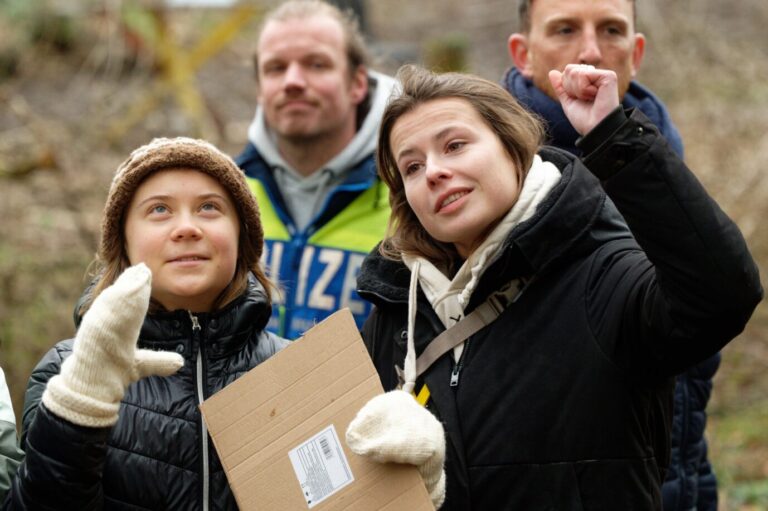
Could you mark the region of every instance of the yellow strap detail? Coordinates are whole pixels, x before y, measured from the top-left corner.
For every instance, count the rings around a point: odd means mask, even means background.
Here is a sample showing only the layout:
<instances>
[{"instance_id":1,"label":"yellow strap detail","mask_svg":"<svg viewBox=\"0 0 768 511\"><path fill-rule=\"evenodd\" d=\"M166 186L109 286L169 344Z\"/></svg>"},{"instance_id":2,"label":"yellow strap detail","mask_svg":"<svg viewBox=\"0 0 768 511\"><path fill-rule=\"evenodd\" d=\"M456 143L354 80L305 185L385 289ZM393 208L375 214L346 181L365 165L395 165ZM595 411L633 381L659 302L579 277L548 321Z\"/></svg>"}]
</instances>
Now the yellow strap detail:
<instances>
[{"instance_id":1,"label":"yellow strap detail","mask_svg":"<svg viewBox=\"0 0 768 511\"><path fill-rule=\"evenodd\" d=\"M417 396L414 392L415 400L422 406L426 406L426 404L429 399L430 395L430 391L425 383L421 389Z\"/></svg>"}]
</instances>

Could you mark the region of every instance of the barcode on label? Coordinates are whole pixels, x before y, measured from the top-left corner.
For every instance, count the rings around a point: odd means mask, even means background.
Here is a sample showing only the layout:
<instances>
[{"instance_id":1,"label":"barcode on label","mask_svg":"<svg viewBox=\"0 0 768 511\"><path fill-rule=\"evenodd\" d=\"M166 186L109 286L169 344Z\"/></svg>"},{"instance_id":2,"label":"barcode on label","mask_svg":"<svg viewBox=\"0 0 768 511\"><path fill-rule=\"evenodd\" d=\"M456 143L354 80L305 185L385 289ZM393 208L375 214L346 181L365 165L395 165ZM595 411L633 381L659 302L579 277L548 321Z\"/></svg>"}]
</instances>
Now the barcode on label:
<instances>
[{"instance_id":1,"label":"barcode on label","mask_svg":"<svg viewBox=\"0 0 768 511\"><path fill-rule=\"evenodd\" d=\"M309 509L319 504L329 497L354 481L352 473L336 431L335 426L331 424L287 453L289 457L302 493Z\"/></svg>"},{"instance_id":2,"label":"barcode on label","mask_svg":"<svg viewBox=\"0 0 768 511\"><path fill-rule=\"evenodd\" d=\"M333 454L327 438L325 437L321 437L320 439L320 443L321 447L326 459L331 459L333 456Z\"/></svg>"}]
</instances>

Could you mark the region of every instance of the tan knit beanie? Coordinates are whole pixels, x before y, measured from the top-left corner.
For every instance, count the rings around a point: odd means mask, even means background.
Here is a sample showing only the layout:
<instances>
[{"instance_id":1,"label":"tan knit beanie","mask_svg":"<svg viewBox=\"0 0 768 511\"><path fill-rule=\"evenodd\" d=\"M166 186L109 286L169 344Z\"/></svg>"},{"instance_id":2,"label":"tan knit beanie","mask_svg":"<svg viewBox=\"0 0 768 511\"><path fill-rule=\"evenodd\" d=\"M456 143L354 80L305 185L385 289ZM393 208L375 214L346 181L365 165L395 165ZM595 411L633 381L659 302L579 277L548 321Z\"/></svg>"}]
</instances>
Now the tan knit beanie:
<instances>
[{"instance_id":1,"label":"tan knit beanie","mask_svg":"<svg viewBox=\"0 0 768 511\"><path fill-rule=\"evenodd\" d=\"M99 253L102 260L117 260L122 254L123 247L122 232L124 213L136 189L145 178L156 171L173 168L191 168L205 173L217 180L230 194L238 210L240 220L245 229L246 235L256 254L257 260L261 257L263 245L263 232L258 207L253 195L248 186L243 173L231 158L206 141L182 137L176 138L158 138L132 152L128 159L119 166L112 182L103 214L101 243Z\"/></svg>"}]
</instances>

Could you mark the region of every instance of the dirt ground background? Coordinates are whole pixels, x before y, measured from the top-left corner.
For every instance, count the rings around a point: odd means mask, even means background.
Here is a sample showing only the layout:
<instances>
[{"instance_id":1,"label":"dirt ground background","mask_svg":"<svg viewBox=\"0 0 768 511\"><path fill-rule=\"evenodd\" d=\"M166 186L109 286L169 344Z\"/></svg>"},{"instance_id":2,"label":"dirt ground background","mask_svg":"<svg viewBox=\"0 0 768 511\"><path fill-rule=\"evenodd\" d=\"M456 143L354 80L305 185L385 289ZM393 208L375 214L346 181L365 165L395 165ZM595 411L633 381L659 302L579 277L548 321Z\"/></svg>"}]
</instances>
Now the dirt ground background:
<instances>
[{"instance_id":1,"label":"dirt ground background","mask_svg":"<svg viewBox=\"0 0 768 511\"><path fill-rule=\"evenodd\" d=\"M156 136L190 135L207 137L234 156L242 147L256 101L250 61L258 12L220 52L186 77L176 68L177 90L190 87L185 109L173 95L163 94L164 52L152 43L153 25L139 1L77 0L0 1L0 309L0 362L7 376L19 417L28 375L41 356L57 341L73 335L72 308L85 283L85 272L97 244L100 212L113 171L132 149ZM686 160L710 192L741 227L759 263L765 287L768 266L768 232L763 221L768 215L768 36L768 1L723 2L718 0L646 0L638 3L638 26L649 39L647 56L639 77L666 101L686 143ZM414 61L437 67L441 55L472 72L497 81L508 64L505 41L517 24L513 0L370 0L362 2L364 25L381 70L393 72L400 63ZM710 453L721 483L721 510L766 510L768 504L768 308L763 302L744 333L725 349L709 412ZM168 40L178 47L174 63L228 16L224 10L172 10L166 14ZM159 91L157 104L127 124L127 116L146 100L151 91ZM202 108L194 115L195 98L202 98Z\"/></svg>"}]
</instances>

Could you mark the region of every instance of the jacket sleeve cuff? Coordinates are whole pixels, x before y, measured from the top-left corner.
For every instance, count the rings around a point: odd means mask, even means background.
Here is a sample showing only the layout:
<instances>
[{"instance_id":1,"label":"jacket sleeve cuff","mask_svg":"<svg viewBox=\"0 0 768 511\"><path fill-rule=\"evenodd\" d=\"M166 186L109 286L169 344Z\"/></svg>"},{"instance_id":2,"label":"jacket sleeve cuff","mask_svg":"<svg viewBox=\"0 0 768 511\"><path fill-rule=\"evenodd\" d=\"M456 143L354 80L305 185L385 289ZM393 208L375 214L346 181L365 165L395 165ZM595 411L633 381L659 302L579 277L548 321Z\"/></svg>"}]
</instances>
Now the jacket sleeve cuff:
<instances>
[{"instance_id":1,"label":"jacket sleeve cuff","mask_svg":"<svg viewBox=\"0 0 768 511\"><path fill-rule=\"evenodd\" d=\"M581 149L583 154L587 157L596 150L615 133L621 128L628 118L623 108L620 104L591 130L576 141L576 146Z\"/></svg>"},{"instance_id":2,"label":"jacket sleeve cuff","mask_svg":"<svg viewBox=\"0 0 768 511\"><path fill-rule=\"evenodd\" d=\"M103 494L102 477L107 449L107 440L111 428L89 428L72 424L56 416L40 404L27 436L26 457L13 481L13 487L5 505L12 509L101 509L103 505Z\"/></svg>"},{"instance_id":3,"label":"jacket sleeve cuff","mask_svg":"<svg viewBox=\"0 0 768 511\"><path fill-rule=\"evenodd\" d=\"M634 108L626 111L618 109L610 114L579 141L585 153L582 160L586 167L603 182L607 181L637 160L642 155L647 152L659 135L658 131L638 109Z\"/></svg>"}]
</instances>

